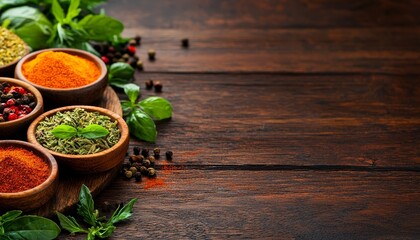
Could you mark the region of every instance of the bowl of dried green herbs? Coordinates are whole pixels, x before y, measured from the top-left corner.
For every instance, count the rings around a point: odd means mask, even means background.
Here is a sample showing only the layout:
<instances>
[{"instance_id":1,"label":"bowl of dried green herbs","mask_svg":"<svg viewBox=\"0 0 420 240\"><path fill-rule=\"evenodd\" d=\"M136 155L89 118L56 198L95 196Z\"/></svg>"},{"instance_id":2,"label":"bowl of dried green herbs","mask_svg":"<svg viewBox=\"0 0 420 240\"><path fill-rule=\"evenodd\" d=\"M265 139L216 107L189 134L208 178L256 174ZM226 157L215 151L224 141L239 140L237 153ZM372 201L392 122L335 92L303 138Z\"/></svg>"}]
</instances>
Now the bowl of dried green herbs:
<instances>
[{"instance_id":1,"label":"bowl of dried green herbs","mask_svg":"<svg viewBox=\"0 0 420 240\"><path fill-rule=\"evenodd\" d=\"M14 71L15 67L19 60L29 53L29 48L22 39L18 37L18 36L7 29L0 26L0 76L4 76L11 77L14 75Z\"/></svg>"},{"instance_id":2,"label":"bowl of dried green herbs","mask_svg":"<svg viewBox=\"0 0 420 240\"><path fill-rule=\"evenodd\" d=\"M28 129L27 136L29 142L47 149L56 159L60 168L64 170L69 169L81 173L90 173L103 172L111 169L122 163L128 148L129 142L129 131L127 125L121 116L109 110L103 108L92 106L77 105L63 107L51 110L41 115L31 123Z\"/></svg>"}]
</instances>

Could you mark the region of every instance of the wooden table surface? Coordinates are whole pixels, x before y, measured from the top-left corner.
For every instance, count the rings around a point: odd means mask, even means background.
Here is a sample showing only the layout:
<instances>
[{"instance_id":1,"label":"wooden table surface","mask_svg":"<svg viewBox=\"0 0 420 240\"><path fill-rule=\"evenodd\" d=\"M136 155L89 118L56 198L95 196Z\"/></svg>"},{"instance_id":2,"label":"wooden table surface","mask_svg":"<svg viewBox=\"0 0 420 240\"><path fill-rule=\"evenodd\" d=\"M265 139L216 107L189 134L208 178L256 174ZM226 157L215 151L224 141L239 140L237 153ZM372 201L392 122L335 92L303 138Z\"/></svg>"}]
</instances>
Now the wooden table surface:
<instances>
[{"instance_id":1,"label":"wooden table surface","mask_svg":"<svg viewBox=\"0 0 420 240\"><path fill-rule=\"evenodd\" d=\"M145 61L145 72L136 72L136 83L142 86L142 98L157 95L170 99L174 108L173 119L157 124L159 134L155 145L131 139L130 146L157 147L174 152L174 162L158 161L158 178L165 184L148 187L152 182L146 179L141 183L117 178L95 198L99 208L107 201L112 204L138 197L132 219L120 225L110 239L419 239L420 232L420 1L347 0L213 1L182 0L172 1L123 0L110 2L104 6L107 13L121 20L126 26L124 36L142 35L140 57ZM144 82L149 79L163 82L163 92L159 94L144 89ZM156 62L147 61L147 49L156 49ZM181 49L180 40L189 37L190 49ZM83 236L70 237L63 232L61 238L83 239Z\"/></svg>"}]
</instances>

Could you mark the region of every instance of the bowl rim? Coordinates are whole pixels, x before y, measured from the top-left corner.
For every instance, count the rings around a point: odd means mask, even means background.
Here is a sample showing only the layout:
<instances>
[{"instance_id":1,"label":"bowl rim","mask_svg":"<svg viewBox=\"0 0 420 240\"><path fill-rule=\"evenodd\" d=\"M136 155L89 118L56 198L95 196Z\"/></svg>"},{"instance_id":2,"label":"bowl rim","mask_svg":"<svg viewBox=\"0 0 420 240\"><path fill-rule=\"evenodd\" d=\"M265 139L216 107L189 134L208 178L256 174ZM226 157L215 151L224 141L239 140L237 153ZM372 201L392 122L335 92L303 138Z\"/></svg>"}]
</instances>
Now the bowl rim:
<instances>
[{"instance_id":1,"label":"bowl rim","mask_svg":"<svg viewBox=\"0 0 420 240\"><path fill-rule=\"evenodd\" d=\"M0 127L12 125L22 123L26 121L28 117L32 117L31 116L36 114L43 109L43 98L41 94L38 89L31 85L30 84L18 79L5 77L0 77L0 82L8 82L23 87L34 95L36 99L37 104L35 108L28 114L25 117L18 119L10 121L0 122Z\"/></svg>"},{"instance_id":2,"label":"bowl rim","mask_svg":"<svg viewBox=\"0 0 420 240\"><path fill-rule=\"evenodd\" d=\"M44 49L32 52L26 55L20 59L15 68L15 77L32 85L39 89L46 91L50 90L61 92L70 92L75 91L93 86L100 82L105 78L107 78L108 70L104 62L100 58L93 54L87 51L82 50L73 48L47 48L49 49ZM76 55L71 53L79 53L75 56L82 56L86 59L91 60L97 65L101 73L97 79L89 84L74 88L55 88L43 86L32 82L27 79L24 75L22 71L23 64L30 59L31 60L35 58L39 54L48 51L59 52L63 52L74 55Z\"/></svg>"},{"instance_id":3,"label":"bowl rim","mask_svg":"<svg viewBox=\"0 0 420 240\"><path fill-rule=\"evenodd\" d=\"M57 179L58 175L58 165L53 155L44 149L34 144L18 140L0 140L0 146L5 145L11 145L28 149L33 150L34 154L39 156L43 154L42 159L47 159L48 163L51 167L51 171L50 171L49 175L45 181L33 188L28 189L23 191L11 193L6 193L0 192L0 198L19 198L24 197L29 195L33 195L43 191L51 185Z\"/></svg>"},{"instance_id":4,"label":"bowl rim","mask_svg":"<svg viewBox=\"0 0 420 240\"><path fill-rule=\"evenodd\" d=\"M53 155L61 158L74 159L87 159L99 157L106 155L112 152L120 147L129 136L128 126L122 117L116 113L115 113L110 110L101 107L84 105L71 105L53 109L42 114L35 119L29 126L27 131L27 135L28 141L39 146L43 148ZM36 128L41 121L47 117L52 115L58 112L72 110L76 108L80 108L84 109L88 111L95 111L114 119L118 122L117 126L119 127L121 135L119 141L114 145L110 148L96 153L83 155L67 154L56 152L42 146L36 139L35 134Z\"/></svg>"}]
</instances>

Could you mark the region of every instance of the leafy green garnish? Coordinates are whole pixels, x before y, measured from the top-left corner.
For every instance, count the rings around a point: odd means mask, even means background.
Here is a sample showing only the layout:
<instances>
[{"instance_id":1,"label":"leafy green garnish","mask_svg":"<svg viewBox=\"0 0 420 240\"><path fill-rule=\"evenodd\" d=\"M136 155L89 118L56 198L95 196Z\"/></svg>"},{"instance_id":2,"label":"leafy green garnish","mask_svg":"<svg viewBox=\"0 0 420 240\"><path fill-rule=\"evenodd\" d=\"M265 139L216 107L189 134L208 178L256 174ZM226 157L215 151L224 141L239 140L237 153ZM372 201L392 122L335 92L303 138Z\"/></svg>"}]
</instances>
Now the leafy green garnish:
<instances>
[{"instance_id":1,"label":"leafy green garnish","mask_svg":"<svg viewBox=\"0 0 420 240\"><path fill-rule=\"evenodd\" d=\"M62 139L70 138L75 136L79 136L91 139L93 139L108 136L109 132L106 128L100 125L96 124L91 124L87 126L84 128L76 128L72 126L64 124L61 124L52 129L51 132L55 137Z\"/></svg>"},{"instance_id":2,"label":"leafy green garnish","mask_svg":"<svg viewBox=\"0 0 420 240\"><path fill-rule=\"evenodd\" d=\"M132 216L132 211L134 204L138 199L133 199L128 203L121 208L119 206L108 221L104 221L106 217L98 217L98 210L94 210L94 204L93 199L89 190L85 185L82 185L81 190L79 196L79 203L77 209L77 213L82 217L84 221L90 225L89 229L84 229L77 221L74 217L70 216L66 216L58 212L57 213L58 218L60 222L62 228L68 231L72 234L77 233L87 233L87 239L95 239L95 237L104 238L110 237L116 228L114 224L127 219Z\"/></svg>"},{"instance_id":3,"label":"leafy green garnish","mask_svg":"<svg viewBox=\"0 0 420 240\"><path fill-rule=\"evenodd\" d=\"M124 85L128 84L133 77L135 72L134 68L132 68L129 64L121 62L116 62L118 63L114 63L109 67L108 82L110 85L121 88L124 88Z\"/></svg>"}]
</instances>

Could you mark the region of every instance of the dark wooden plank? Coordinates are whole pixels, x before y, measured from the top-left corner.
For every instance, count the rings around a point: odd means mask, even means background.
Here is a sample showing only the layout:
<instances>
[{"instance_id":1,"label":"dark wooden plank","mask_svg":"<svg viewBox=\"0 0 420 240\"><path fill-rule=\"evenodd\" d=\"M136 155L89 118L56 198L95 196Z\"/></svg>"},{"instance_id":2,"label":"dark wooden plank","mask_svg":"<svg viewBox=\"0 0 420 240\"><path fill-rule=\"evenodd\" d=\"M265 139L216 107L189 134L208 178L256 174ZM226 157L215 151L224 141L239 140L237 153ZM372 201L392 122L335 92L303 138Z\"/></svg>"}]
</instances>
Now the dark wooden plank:
<instances>
[{"instance_id":1,"label":"dark wooden plank","mask_svg":"<svg viewBox=\"0 0 420 240\"><path fill-rule=\"evenodd\" d=\"M146 79L160 80L163 84L163 93L157 94L168 99L173 103L174 111L173 119L158 124L157 146L176 151L176 163L183 164L229 165L234 164L344 165L367 166L374 164L378 166L419 166L420 157L420 80L418 76L338 76L314 76L308 75L294 76L272 75L245 75L159 74L148 74L142 73L137 75L137 83L143 87ZM156 94L152 91L142 89L143 98ZM155 146L132 140L132 145ZM120 97L124 99L124 94L120 93Z\"/></svg>"},{"instance_id":2,"label":"dark wooden plank","mask_svg":"<svg viewBox=\"0 0 420 240\"><path fill-rule=\"evenodd\" d=\"M187 29L152 30L139 27L126 29L124 36L142 35L142 45L138 50L139 57L143 59L146 71L159 72L263 72L296 73L378 73L396 74L420 73L420 64L418 60L420 56L420 28L378 28L370 29L350 28L328 29L292 29L270 30L244 29L195 30ZM147 50L152 48L156 50L156 61L150 63L147 59ZM187 37L190 39L190 49L181 49L180 40Z\"/></svg>"},{"instance_id":3,"label":"dark wooden plank","mask_svg":"<svg viewBox=\"0 0 420 240\"><path fill-rule=\"evenodd\" d=\"M417 239L420 234L420 209L418 202L420 195L420 176L416 173L399 173L393 172L375 173L307 171L302 172L278 171L265 172L241 171L198 171L194 170L178 171L158 171L158 178L165 181L164 185L146 189L147 181L140 183L118 179L96 198L97 207L101 208L106 201L112 204L121 201L127 202L130 198L138 198L132 219L118 227L111 239L234 239Z\"/></svg>"},{"instance_id":4,"label":"dark wooden plank","mask_svg":"<svg viewBox=\"0 0 420 240\"><path fill-rule=\"evenodd\" d=\"M175 1L165 0L158 1L138 0L122 0L118 1L109 1L105 7L107 13L121 19L129 27L135 27L142 26L148 28L170 28L185 29L189 28L202 29L214 28L219 29L246 28L268 29L281 28L305 28L350 27L403 26L420 26L420 19L418 13L420 3L415 0L398 1L388 0L358 0L354 1L340 0L313 0L309 1L303 0L288 1L284 0L262 0L258 1L246 0L225 0L211 1L179 0Z\"/></svg>"}]
</instances>

